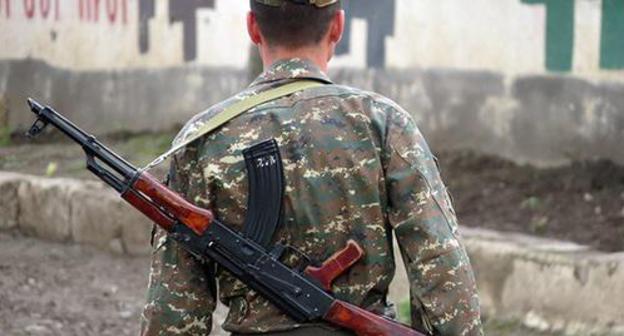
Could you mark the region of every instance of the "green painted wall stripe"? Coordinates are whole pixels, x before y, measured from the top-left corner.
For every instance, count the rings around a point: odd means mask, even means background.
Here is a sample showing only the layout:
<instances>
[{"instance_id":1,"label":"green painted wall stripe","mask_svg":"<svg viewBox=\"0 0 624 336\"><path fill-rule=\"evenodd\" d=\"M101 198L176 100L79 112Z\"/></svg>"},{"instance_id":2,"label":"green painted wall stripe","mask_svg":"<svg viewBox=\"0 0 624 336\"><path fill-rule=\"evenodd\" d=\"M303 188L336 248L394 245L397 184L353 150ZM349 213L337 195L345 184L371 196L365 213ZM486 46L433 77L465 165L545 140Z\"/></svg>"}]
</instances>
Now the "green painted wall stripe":
<instances>
[{"instance_id":1,"label":"green painted wall stripe","mask_svg":"<svg viewBox=\"0 0 624 336\"><path fill-rule=\"evenodd\" d=\"M601 50L600 67L603 69L624 69L624 0L603 0L602 7Z\"/></svg>"},{"instance_id":2,"label":"green painted wall stripe","mask_svg":"<svg viewBox=\"0 0 624 336\"><path fill-rule=\"evenodd\" d=\"M546 43L545 41L546 57L545 64L547 69L551 71L559 71L564 72L572 70L574 43L574 22L575 0L521 0L521 2L528 4L541 4L545 5L547 14L546 23Z\"/></svg>"}]
</instances>

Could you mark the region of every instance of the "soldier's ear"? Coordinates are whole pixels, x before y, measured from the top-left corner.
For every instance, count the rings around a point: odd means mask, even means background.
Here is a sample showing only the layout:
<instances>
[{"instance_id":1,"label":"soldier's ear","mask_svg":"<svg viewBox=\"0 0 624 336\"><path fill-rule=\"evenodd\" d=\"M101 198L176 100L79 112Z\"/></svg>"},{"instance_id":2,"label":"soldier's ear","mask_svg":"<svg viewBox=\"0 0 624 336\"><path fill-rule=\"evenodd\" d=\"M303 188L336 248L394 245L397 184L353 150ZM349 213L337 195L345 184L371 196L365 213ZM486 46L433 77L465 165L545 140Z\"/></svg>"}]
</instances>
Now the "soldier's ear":
<instances>
[{"instance_id":1,"label":"soldier's ear","mask_svg":"<svg viewBox=\"0 0 624 336\"><path fill-rule=\"evenodd\" d=\"M262 37L259 25L258 24L255 14L253 12L249 11L247 15L247 26L248 34L251 40L255 45L259 45L262 44Z\"/></svg>"},{"instance_id":2,"label":"soldier's ear","mask_svg":"<svg viewBox=\"0 0 624 336\"><path fill-rule=\"evenodd\" d=\"M339 43L342 38L344 30L345 24L345 14L344 10L338 10L334 16L330 25L329 36L330 42L335 45Z\"/></svg>"}]
</instances>

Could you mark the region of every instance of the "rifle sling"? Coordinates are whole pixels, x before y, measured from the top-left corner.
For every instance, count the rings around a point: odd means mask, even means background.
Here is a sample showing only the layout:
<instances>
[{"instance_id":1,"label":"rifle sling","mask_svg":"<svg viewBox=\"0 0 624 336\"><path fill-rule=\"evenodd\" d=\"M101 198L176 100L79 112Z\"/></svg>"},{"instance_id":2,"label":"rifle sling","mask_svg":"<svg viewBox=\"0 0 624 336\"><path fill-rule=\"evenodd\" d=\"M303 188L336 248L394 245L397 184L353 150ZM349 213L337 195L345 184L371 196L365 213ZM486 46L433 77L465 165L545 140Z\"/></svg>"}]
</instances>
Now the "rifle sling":
<instances>
[{"instance_id":1,"label":"rifle sling","mask_svg":"<svg viewBox=\"0 0 624 336\"><path fill-rule=\"evenodd\" d=\"M309 88L325 85L326 83L316 80L308 79L301 79L260 93L246 98L233 104L214 116L210 119L196 131L194 135L180 143L175 145L169 150L157 158L141 170L146 171L161 163L173 154L194 141L211 132L238 116L255 107L273 100L284 97Z\"/></svg>"}]
</instances>

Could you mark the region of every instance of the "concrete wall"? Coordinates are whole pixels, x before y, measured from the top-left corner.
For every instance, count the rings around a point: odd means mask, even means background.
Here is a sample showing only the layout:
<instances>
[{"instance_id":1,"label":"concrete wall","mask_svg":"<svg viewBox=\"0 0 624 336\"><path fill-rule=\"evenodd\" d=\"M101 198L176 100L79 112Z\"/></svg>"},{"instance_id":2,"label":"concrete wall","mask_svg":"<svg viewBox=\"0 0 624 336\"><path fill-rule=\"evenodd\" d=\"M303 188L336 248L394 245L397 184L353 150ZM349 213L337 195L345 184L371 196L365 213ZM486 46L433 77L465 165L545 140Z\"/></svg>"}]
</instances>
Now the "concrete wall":
<instances>
[{"instance_id":1,"label":"concrete wall","mask_svg":"<svg viewBox=\"0 0 624 336\"><path fill-rule=\"evenodd\" d=\"M149 244L152 225L148 219L127 204L111 189L99 183L67 179L51 179L8 173L0 173L0 214L0 230L16 229L25 234L50 241L79 243L91 245L113 252L134 255L147 255L151 249Z\"/></svg>"},{"instance_id":2,"label":"concrete wall","mask_svg":"<svg viewBox=\"0 0 624 336\"><path fill-rule=\"evenodd\" d=\"M435 149L466 147L534 163L555 164L568 160L601 156L624 163L624 154L616 148L624 139L624 0L477 0L468 2L459 0L344 0L348 18L347 32L332 66L337 81L380 91L395 99L414 114ZM248 81L246 70L250 48L243 25L247 1L215 0L178 1L154 0L0 0L0 99L5 107L0 113L0 120L14 130L24 129L30 120L23 103L26 96L33 95L54 106L97 134L124 130L158 130L171 127L245 85Z\"/></svg>"},{"instance_id":3,"label":"concrete wall","mask_svg":"<svg viewBox=\"0 0 624 336\"><path fill-rule=\"evenodd\" d=\"M524 235L461 227L460 231L475 273L482 310L482 316L486 319L518 321L532 328L563 335L624 335L624 306L621 300L614 299L624 293L624 253L605 254L577 244L533 237ZM403 302L409 290L406 273L396 250L397 271L388 295L395 302Z\"/></svg>"}]
</instances>

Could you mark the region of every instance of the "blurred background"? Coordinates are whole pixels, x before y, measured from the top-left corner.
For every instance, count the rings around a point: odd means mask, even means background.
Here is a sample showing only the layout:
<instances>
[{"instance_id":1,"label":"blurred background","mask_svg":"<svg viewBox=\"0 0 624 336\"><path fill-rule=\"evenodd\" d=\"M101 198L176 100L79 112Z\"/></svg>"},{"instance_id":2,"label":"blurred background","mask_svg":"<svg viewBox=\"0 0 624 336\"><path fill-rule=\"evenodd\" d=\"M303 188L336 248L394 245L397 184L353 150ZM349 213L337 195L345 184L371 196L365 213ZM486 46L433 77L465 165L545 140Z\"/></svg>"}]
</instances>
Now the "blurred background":
<instances>
[{"instance_id":1,"label":"blurred background","mask_svg":"<svg viewBox=\"0 0 624 336\"><path fill-rule=\"evenodd\" d=\"M439 159L442 172L453 197L464 240L476 270L488 335L624 335L624 150L624 0L342 0L348 17L346 33L329 70L335 82L380 92L398 102L412 114ZM30 96L55 108L137 165L144 165L166 150L179 127L195 114L246 87L262 68L245 32L247 0L0 0L0 335L137 335L149 267L149 224L88 175L80 149L52 130L33 143L22 136L34 119L24 101ZM403 270L399 269L391 295L405 321L407 290ZM154 173L162 177L166 168L161 166Z\"/></svg>"}]
</instances>

